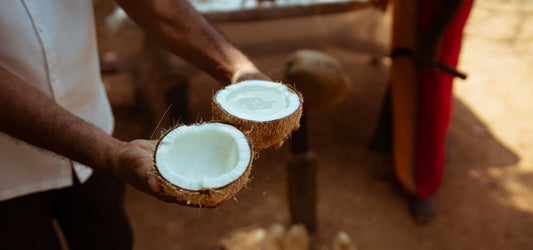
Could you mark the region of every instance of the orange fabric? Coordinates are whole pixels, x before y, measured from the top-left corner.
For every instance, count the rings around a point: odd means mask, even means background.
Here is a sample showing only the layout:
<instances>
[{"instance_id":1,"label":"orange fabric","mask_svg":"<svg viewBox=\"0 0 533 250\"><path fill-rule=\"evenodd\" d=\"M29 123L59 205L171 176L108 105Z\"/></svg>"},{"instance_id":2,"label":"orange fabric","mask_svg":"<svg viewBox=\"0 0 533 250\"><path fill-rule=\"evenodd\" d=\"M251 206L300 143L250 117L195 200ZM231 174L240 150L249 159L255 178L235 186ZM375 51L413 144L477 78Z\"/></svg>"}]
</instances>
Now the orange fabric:
<instances>
[{"instance_id":1,"label":"orange fabric","mask_svg":"<svg viewBox=\"0 0 533 250\"><path fill-rule=\"evenodd\" d=\"M393 160L396 174L400 182L408 192L414 192L414 187L412 169L414 152L415 124L416 119L415 115L416 107L416 71L414 63L412 59L408 57L399 57L394 60L391 73L391 97L393 113ZM396 48L400 47L414 50L416 42L416 0L397 0L393 2L394 9L393 34L392 48Z\"/></svg>"}]
</instances>

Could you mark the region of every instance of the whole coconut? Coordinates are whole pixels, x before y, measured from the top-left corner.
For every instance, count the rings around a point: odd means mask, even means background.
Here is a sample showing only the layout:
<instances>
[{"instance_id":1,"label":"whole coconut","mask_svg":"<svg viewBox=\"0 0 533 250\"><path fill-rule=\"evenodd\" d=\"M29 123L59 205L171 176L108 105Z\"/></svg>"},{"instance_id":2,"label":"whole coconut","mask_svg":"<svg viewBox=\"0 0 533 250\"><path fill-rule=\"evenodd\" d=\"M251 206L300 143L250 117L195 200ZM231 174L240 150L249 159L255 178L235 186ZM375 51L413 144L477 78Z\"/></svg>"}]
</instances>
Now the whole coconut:
<instances>
[{"instance_id":1,"label":"whole coconut","mask_svg":"<svg viewBox=\"0 0 533 250\"><path fill-rule=\"evenodd\" d=\"M304 106L305 110L316 110L329 108L334 106L341 102L351 88L351 80L346 74L342 64L334 58L322 52L311 50L299 50L294 53L288 58L286 70L284 78L284 82L291 84L299 91L300 91L306 100Z\"/></svg>"}]
</instances>

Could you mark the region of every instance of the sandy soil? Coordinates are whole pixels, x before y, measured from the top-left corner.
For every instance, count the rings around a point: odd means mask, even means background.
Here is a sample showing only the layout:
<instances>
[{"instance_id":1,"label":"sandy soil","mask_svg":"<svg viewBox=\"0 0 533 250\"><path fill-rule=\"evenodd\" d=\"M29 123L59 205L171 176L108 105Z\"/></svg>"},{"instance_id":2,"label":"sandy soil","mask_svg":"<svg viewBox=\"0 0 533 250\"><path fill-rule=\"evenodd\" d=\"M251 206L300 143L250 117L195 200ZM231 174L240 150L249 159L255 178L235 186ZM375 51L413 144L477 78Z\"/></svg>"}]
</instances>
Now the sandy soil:
<instances>
[{"instance_id":1,"label":"sandy soil","mask_svg":"<svg viewBox=\"0 0 533 250\"><path fill-rule=\"evenodd\" d=\"M308 113L311 149L319 156L318 179L318 229L313 239L315 249L330 249L330 240L339 231L346 231L361 249L533 249L533 133L533 102L531 98L533 70L533 2L522 0L487 0L476 2L465 32L464 48L459 67L470 75L467 81L456 81L453 115L449 136L449 160L443 185L437 195L438 215L429 225L421 226L414 223L408 213L405 195L395 180L389 156L369 151L366 145L372 132L386 84L388 67L386 59L377 65L370 65L372 57L386 55L389 38L390 13L383 14L371 9L347 14L265 22L217 25L221 32L254 59L264 71L277 78L288 55L297 49L312 48L331 54L343 63L354 83L355 88L341 105L329 110ZM286 162L288 151L286 146L278 151L268 150L255 163L250 184L232 201L218 209L198 209L162 203L129 187L125 204L135 232L135 249L214 249L222 237L236 230L260 226L267 227L274 223L290 224L290 215L288 211ZM153 129L142 124L143 117L132 108L131 76L120 74L104 76L117 119L116 136L123 139L146 137ZM190 121L198 117L210 118L209 99L213 88L220 88L219 84L207 75L200 73L190 79Z\"/></svg>"}]
</instances>

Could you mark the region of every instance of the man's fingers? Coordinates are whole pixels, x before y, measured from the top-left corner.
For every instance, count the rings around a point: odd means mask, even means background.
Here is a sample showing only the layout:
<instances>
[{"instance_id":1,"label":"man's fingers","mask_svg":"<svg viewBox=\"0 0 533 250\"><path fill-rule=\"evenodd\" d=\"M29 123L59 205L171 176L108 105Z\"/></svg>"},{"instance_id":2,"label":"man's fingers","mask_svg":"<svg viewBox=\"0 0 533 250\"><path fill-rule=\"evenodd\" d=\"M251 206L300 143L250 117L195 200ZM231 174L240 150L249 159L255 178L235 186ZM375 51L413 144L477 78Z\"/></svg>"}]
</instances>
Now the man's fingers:
<instances>
[{"instance_id":1,"label":"man's fingers","mask_svg":"<svg viewBox=\"0 0 533 250\"><path fill-rule=\"evenodd\" d=\"M162 201L169 203L176 203L176 198L170 196L164 192L159 182L158 182L156 177L150 174L147 174L147 182L151 192L151 195L157 198Z\"/></svg>"},{"instance_id":2,"label":"man's fingers","mask_svg":"<svg viewBox=\"0 0 533 250\"><path fill-rule=\"evenodd\" d=\"M152 175L148 174L147 181L149 187L152 192L156 193L156 194L161 192L161 188L162 189L160 185L156 179L157 178Z\"/></svg>"}]
</instances>

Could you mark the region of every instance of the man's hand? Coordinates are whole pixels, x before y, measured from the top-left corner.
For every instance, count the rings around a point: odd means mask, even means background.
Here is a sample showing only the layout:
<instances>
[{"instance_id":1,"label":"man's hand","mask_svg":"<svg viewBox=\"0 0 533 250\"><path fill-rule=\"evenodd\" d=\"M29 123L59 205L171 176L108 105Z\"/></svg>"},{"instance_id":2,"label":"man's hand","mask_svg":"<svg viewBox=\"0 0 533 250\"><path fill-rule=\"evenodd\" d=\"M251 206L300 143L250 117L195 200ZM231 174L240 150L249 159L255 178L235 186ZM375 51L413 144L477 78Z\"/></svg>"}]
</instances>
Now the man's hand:
<instances>
[{"instance_id":1,"label":"man's hand","mask_svg":"<svg viewBox=\"0 0 533 250\"><path fill-rule=\"evenodd\" d=\"M230 85L231 84L247 80L259 80L272 81L272 79L258 70L254 65L250 63L246 66L242 66L238 68L235 72L231 79Z\"/></svg>"},{"instance_id":2,"label":"man's hand","mask_svg":"<svg viewBox=\"0 0 533 250\"><path fill-rule=\"evenodd\" d=\"M124 144L113 153L112 168L112 175L142 191L166 202L176 202L176 199L164 193L161 186L153 175L148 174L153 168L153 154L157 141L141 140L135 140Z\"/></svg>"}]
</instances>

